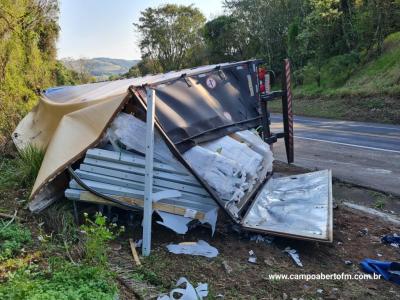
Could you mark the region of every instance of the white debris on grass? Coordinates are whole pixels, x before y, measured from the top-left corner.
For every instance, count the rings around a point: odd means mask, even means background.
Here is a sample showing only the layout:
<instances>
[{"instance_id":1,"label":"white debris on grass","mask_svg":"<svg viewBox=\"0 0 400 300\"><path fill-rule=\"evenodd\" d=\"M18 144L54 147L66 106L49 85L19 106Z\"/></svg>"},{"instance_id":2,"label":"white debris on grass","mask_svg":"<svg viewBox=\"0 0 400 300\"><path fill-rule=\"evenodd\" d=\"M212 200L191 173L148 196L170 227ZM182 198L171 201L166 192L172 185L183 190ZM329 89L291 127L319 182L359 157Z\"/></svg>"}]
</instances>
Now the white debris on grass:
<instances>
[{"instance_id":1,"label":"white debris on grass","mask_svg":"<svg viewBox=\"0 0 400 300\"><path fill-rule=\"evenodd\" d=\"M173 289L168 295L162 295L157 298L157 300L201 300L206 298L208 294L208 284L199 283L195 289L193 286L186 278L183 277L178 280L176 284L177 288Z\"/></svg>"},{"instance_id":2,"label":"white debris on grass","mask_svg":"<svg viewBox=\"0 0 400 300\"><path fill-rule=\"evenodd\" d=\"M200 240L196 243L197 242L185 242L177 244L170 244L166 247L171 253L178 254L184 254L200 256L204 256L210 258L216 257L219 254L218 249L214 248L216 247L211 246L206 242L202 240Z\"/></svg>"},{"instance_id":3,"label":"white debris on grass","mask_svg":"<svg viewBox=\"0 0 400 300\"><path fill-rule=\"evenodd\" d=\"M282 251L288 253L294 261L299 267L303 267L303 265L300 259L300 257L296 249L292 249L289 247L287 247Z\"/></svg>"}]
</instances>

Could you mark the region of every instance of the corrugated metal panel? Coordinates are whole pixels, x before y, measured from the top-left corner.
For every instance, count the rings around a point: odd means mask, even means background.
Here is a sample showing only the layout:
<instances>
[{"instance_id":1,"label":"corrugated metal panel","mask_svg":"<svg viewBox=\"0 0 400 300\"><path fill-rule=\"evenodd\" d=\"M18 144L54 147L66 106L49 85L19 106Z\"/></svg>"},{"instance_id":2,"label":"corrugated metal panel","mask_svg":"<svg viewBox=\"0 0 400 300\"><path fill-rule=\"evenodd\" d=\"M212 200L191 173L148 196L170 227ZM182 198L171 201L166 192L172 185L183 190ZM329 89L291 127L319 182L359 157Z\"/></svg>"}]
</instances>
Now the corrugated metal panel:
<instances>
[{"instance_id":1,"label":"corrugated metal panel","mask_svg":"<svg viewBox=\"0 0 400 300\"><path fill-rule=\"evenodd\" d=\"M125 151L121 152L105 150L96 148L88 150L84 161L76 172L79 177L85 184L99 192L111 196L130 197L128 198L144 200L144 181L145 167L144 158L139 155ZM154 193L166 190L176 190L181 192L182 196L178 198L163 199L158 202L163 204L201 212L200 216L217 207L216 203L200 185L195 178L184 169L177 170L177 166L170 166L164 163L156 162L154 176ZM90 201L86 198L81 196L88 194L75 180L71 180L69 187L65 192L67 198L73 200Z\"/></svg>"}]
</instances>

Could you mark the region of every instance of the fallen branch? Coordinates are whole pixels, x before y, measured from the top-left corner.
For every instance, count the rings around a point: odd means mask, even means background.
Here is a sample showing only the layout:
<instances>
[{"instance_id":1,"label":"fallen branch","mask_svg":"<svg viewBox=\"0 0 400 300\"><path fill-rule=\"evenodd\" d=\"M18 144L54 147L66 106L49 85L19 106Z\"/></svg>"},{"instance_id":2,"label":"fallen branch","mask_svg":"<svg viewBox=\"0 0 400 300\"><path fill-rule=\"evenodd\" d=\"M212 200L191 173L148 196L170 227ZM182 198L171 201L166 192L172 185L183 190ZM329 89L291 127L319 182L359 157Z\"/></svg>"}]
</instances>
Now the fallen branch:
<instances>
[{"instance_id":1,"label":"fallen branch","mask_svg":"<svg viewBox=\"0 0 400 300\"><path fill-rule=\"evenodd\" d=\"M14 214L14 215L7 214L3 213L0 212L0 218L10 219L14 219L13 218L17 220L20 220L20 217L17 217L15 213Z\"/></svg>"},{"instance_id":2,"label":"fallen branch","mask_svg":"<svg viewBox=\"0 0 400 300\"><path fill-rule=\"evenodd\" d=\"M130 237L129 241L132 254L133 257L137 266L141 266L141 264L138 254L136 250L136 245L134 241Z\"/></svg>"},{"instance_id":3,"label":"fallen branch","mask_svg":"<svg viewBox=\"0 0 400 300\"><path fill-rule=\"evenodd\" d=\"M2 230L6 229L13 221L14 223L15 218L16 220L18 210L15 210L14 215L10 216L11 218L11 220L6 223L1 229Z\"/></svg>"}]
</instances>

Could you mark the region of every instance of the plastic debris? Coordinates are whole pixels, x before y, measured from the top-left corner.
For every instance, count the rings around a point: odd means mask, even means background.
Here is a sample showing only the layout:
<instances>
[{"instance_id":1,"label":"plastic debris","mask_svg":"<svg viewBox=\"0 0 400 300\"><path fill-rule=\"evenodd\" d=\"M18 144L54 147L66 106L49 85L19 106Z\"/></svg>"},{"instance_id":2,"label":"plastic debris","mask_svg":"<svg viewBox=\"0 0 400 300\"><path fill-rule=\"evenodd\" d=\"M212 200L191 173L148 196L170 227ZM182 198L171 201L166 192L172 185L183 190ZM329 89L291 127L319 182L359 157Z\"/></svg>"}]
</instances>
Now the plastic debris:
<instances>
[{"instance_id":1,"label":"plastic debris","mask_svg":"<svg viewBox=\"0 0 400 300\"><path fill-rule=\"evenodd\" d=\"M346 260L343 262L347 265L351 265L354 263L350 260Z\"/></svg>"},{"instance_id":2,"label":"plastic debris","mask_svg":"<svg viewBox=\"0 0 400 300\"><path fill-rule=\"evenodd\" d=\"M124 113L120 113L115 119L108 130L107 135L111 143L114 144L118 141L125 145L128 150L132 149L145 155L145 143L144 143L146 136L146 123L139 119L129 114ZM154 158L173 165L178 168L181 168L180 164L172 154L158 132L155 132L154 141Z\"/></svg>"},{"instance_id":3,"label":"plastic debris","mask_svg":"<svg viewBox=\"0 0 400 300\"><path fill-rule=\"evenodd\" d=\"M202 240L200 240L196 243L197 242L185 242L177 244L171 244L167 246L168 250L172 253L177 254L185 254L203 256L210 258L216 257L219 254L218 249L209 245L208 243Z\"/></svg>"},{"instance_id":4,"label":"plastic debris","mask_svg":"<svg viewBox=\"0 0 400 300\"><path fill-rule=\"evenodd\" d=\"M188 228L189 223L193 221L194 219L187 216L182 216L169 213L160 211L155 211L159 214L163 221L157 221L157 223L171 229L172 230L179 234L184 234L188 231L189 227ZM204 219L199 222L202 224L208 224L211 226L212 234L213 236L215 231L218 214L218 207L205 213Z\"/></svg>"},{"instance_id":5,"label":"plastic debris","mask_svg":"<svg viewBox=\"0 0 400 300\"><path fill-rule=\"evenodd\" d=\"M142 239L138 239L140 240L135 241L135 245L137 249L138 248L142 247L143 240Z\"/></svg>"},{"instance_id":6,"label":"plastic debris","mask_svg":"<svg viewBox=\"0 0 400 300\"><path fill-rule=\"evenodd\" d=\"M387 261L383 261L368 259L364 259L360 264L361 269L365 272L367 273L374 274L378 274L382 276L380 278L390 281L400 285L400 263Z\"/></svg>"},{"instance_id":7,"label":"plastic debris","mask_svg":"<svg viewBox=\"0 0 400 300\"><path fill-rule=\"evenodd\" d=\"M186 225L192 221L192 219L191 218L185 217L164 212L160 211L157 211L157 212L163 220L164 221L157 221L158 224L162 225L171 229L177 233L180 234L185 234L188 230L188 226Z\"/></svg>"},{"instance_id":8,"label":"plastic debris","mask_svg":"<svg viewBox=\"0 0 400 300\"><path fill-rule=\"evenodd\" d=\"M208 284L200 283L195 289L193 286L186 278L183 277L178 280L176 284L177 288L173 289L168 295L162 295L157 298L157 300L201 300L208 296Z\"/></svg>"},{"instance_id":9,"label":"plastic debris","mask_svg":"<svg viewBox=\"0 0 400 300\"><path fill-rule=\"evenodd\" d=\"M249 255L248 262L255 264L256 264L257 258L253 250L250 250L249 253L250 257Z\"/></svg>"},{"instance_id":10,"label":"plastic debris","mask_svg":"<svg viewBox=\"0 0 400 300\"><path fill-rule=\"evenodd\" d=\"M225 270L229 275L233 270L226 261L223 261L222 263Z\"/></svg>"},{"instance_id":11,"label":"plastic debris","mask_svg":"<svg viewBox=\"0 0 400 300\"><path fill-rule=\"evenodd\" d=\"M272 243L274 239L274 237L270 236L265 236L259 234L250 236L250 241L255 241L257 243L263 243L267 244L267 245Z\"/></svg>"},{"instance_id":12,"label":"plastic debris","mask_svg":"<svg viewBox=\"0 0 400 300\"><path fill-rule=\"evenodd\" d=\"M386 235L381 239L382 243L386 244L390 244L392 246L396 248L400 248L400 236L395 233L396 234Z\"/></svg>"},{"instance_id":13,"label":"plastic debris","mask_svg":"<svg viewBox=\"0 0 400 300\"><path fill-rule=\"evenodd\" d=\"M293 249L289 248L291 247L287 247L282 251L288 253L294 261L299 267L303 267L303 265L301 261L298 253L297 250Z\"/></svg>"}]
</instances>

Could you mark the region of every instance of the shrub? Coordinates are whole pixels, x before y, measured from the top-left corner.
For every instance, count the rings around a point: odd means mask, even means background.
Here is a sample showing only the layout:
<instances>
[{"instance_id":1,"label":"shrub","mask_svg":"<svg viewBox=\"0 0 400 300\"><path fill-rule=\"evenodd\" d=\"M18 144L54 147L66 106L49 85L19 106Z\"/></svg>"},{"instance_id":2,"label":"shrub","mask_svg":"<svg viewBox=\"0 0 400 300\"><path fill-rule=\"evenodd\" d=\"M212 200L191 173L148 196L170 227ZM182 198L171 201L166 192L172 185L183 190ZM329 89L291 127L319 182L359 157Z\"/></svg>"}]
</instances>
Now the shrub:
<instances>
[{"instance_id":1,"label":"shrub","mask_svg":"<svg viewBox=\"0 0 400 300\"><path fill-rule=\"evenodd\" d=\"M0 189L15 188L26 188L30 189L33 185L41 166L44 156L45 151L32 145L28 145L24 150L20 151L15 159L6 159L0 160Z\"/></svg>"},{"instance_id":2,"label":"shrub","mask_svg":"<svg viewBox=\"0 0 400 300\"><path fill-rule=\"evenodd\" d=\"M100 213L96 213L94 221L90 220L87 214L84 214L85 218L85 224L80 227L85 235L85 253L86 259L90 262L97 263L104 266L107 262L107 250L106 243L113 239L123 231L124 231L124 227L122 226L118 228L116 224L113 223L109 225L107 223L106 217Z\"/></svg>"},{"instance_id":3,"label":"shrub","mask_svg":"<svg viewBox=\"0 0 400 300\"><path fill-rule=\"evenodd\" d=\"M61 259L57 258L49 260L49 269L45 271L40 269L35 265L21 269L13 273L7 282L0 285L0 299L20 300L25 299L32 299L38 300L43 299L105 299L115 299L117 294L117 289L116 285L113 281L113 275L102 267L97 267L86 265L74 265Z\"/></svg>"}]
</instances>

